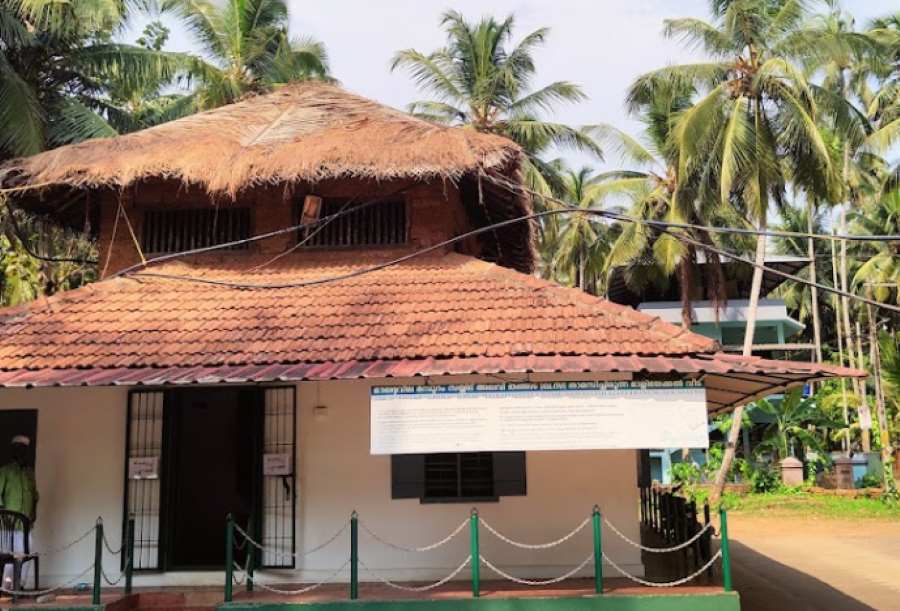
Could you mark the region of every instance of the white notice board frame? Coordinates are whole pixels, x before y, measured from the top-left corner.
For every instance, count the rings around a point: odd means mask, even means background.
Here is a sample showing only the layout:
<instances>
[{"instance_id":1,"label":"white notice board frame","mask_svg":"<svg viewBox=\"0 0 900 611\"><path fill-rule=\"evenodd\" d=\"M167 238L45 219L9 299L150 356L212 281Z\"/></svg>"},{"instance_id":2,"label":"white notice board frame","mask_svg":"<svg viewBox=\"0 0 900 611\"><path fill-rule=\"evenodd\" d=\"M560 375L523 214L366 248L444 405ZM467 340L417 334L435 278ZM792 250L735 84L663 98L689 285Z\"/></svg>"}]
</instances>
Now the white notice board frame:
<instances>
[{"instance_id":1,"label":"white notice board frame","mask_svg":"<svg viewBox=\"0 0 900 611\"><path fill-rule=\"evenodd\" d=\"M374 386L370 393L370 453L377 455L449 452L667 448L672 447L707 448L709 443L706 392L702 383L694 381L643 382L568 382L393 386Z\"/></svg>"}]
</instances>

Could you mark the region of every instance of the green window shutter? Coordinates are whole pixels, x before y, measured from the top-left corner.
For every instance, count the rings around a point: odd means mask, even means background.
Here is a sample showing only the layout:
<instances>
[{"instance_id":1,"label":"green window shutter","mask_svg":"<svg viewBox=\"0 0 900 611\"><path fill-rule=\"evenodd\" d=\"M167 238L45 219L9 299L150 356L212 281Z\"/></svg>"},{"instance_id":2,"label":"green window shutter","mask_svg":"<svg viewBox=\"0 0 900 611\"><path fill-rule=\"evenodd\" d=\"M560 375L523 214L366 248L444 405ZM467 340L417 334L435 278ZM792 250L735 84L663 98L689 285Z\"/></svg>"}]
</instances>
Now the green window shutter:
<instances>
[{"instance_id":1,"label":"green window shutter","mask_svg":"<svg viewBox=\"0 0 900 611\"><path fill-rule=\"evenodd\" d=\"M422 498L425 493L425 456L421 454L391 455L391 494L393 499L414 498Z\"/></svg>"},{"instance_id":2,"label":"green window shutter","mask_svg":"<svg viewBox=\"0 0 900 611\"><path fill-rule=\"evenodd\" d=\"M493 457L494 495L499 497L506 496L525 496L527 491L526 480L526 452L494 452Z\"/></svg>"}]
</instances>

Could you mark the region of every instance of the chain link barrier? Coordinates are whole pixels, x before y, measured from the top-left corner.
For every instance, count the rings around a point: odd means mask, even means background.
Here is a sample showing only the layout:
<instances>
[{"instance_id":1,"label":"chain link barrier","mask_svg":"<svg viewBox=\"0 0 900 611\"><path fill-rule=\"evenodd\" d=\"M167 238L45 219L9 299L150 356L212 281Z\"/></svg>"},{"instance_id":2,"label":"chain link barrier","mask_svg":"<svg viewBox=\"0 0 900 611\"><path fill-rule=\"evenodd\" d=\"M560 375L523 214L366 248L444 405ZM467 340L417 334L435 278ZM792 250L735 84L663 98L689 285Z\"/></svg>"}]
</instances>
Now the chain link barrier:
<instances>
[{"instance_id":1,"label":"chain link barrier","mask_svg":"<svg viewBox=\"0 0 900 611\"><path fill-rule=\"evenodd\" d=\"M667 553L677 551L688 547L695 543L703 535L712 528L712 523L708 523L689 539L672 547L662 548L658 548L648 547L634 541L629 538L604 517L604 522L613 532L630 545L643 551L650 553Z\"/></svg>"},{"instance_id":2,"label":"chain link barrier","mask_svg":"<svg viewBox=\"0 0 900 611\"><path fill-rule=\"evenodd\" d=\"M319 582L294 590L284 590L272 587L273 586L257 581L256 575L252 578L254 587L258 587L263 590L276 594L288 596L292 596L301 595L316 589L330 582L347 568L350 563L349 557L343 565ZM235 582L239 585L245 583L248 575L236 562L235 564ZM240 578L236 577L239 572L242 576Z\"/></svg>"},{"instance_id":3,"label":"chain link barrier","mask_svg":"<svg viewBox=\"0 0 900 611\"><path fill-rule=\"evenodd\" d=\"M498 568L482 555L480 558L482 563L497 574L506 579L518 584L535 587L556 584L572 577L582 570L593 561L593 553L592 553L576 567L561 576L544 580L532 580L516 577Z\"/></svg>"},{"instance_id":4,"label":"chain link barrier","mask_svg":"<svg viewBox=\"0 0 900 611\"><path fill-rule=\"evenodd\" d=\"M426 546L418 547L407 547L393 543L381 537L374 532L361 520L358 523L368 535L378 542L384 545L401 551L418 553L430 551L438 548L448 543L468 526L469 520L465 518L459 526L444 538L436 542Z\"/></svg>"},{"instance_id":5,"label":"chain link barrier","mask_svg":"<svg viewBox=\"0 0 900 611\"><path fill-rule=\"evenodd\" d=\"M95 532L96 526L92 526L80 536L74 540L61 546L54 548L50 548L46 550L41 550L34 552L37 556L42 557L61 553L70 549L83 541Z\"/></svg>"},{"instance_id":6,"label":"chain link barrier","mask_svg":"<svg viewBox=\"0 0 900 611\"><path fill-rule=\"evenodd\" d=\"M94 570L95 565L92 564L81 573L75 577L59 585L49 588L41 590L13 590L0 586L0 592L14 596L21 596L38 597L60 591L73 586L79 582L83 578Z\"/></svg>"},{"instance_id":7,"label":"chain link barrier","mask_svg":"<svg viewBox=\"0 0 900 611\"><path fill-rule=\"evenodd\" d=\"M274 550L267 547L253 539L246 531L236 524L234 526L234 530L243 537L245 542L265 553L280 558L301 558L321 550L328 546L336 540L349 528L350 522L348 521L326 541L317 546L307 550L299 552L289 552ZM235 543L236 548L241 550L243 546Z\"/></svg>"},{"instance_id":8,"label":"chain link barrier","mask_svg":"<svg viewBox=\"0 0 900 611\"><path fill-rule=\"evenodd\" d=\"M123 552L125 547L125 542L123 541L119 547L119 548L114 550L108 540L106 534L106 530L104 529L102 538L103 544L105 548L110 555L116 556Z\"/></svg>"},{"instance_id":9,"label":"chain link barrier","mask_svg":"<svg viewBox=\"0 0 900 611\"><path fill-rule=\"evenodd\" d=\"M580 524L576 528L557 540L540 544L529 544L516 541L505 536L483 519L480 519L480 524L489 532L505 543L523 549L535 550L548 549L560 545L564 543L576 535L590 523L591 517L589 516Z\"/></svg>"},{"instance_id":10,"label":"chain link barrier","mask_svg":"<svg viewBox=\"0 0 900 611\"><path fill-rule=\"evenodd\" d=\"M723 555L720 549L712 557L708 562L693 573L683 578L670 582L651 582L630 574L623 569L610 559L604 551L601 557L623 576L637 583L645 586L657 588L670 587L675 587L690 582L706 571Z\"/></svg>"},{"instance_id":11,"label":"chain link barrier","mask_svg":"<svg viewBox=\"0 0 900 611\"><path fill-rule=\"evenodd\" d=\"M470 554L462 563L447 576L436 582L420 586L406 586L389 580L372 571L361 559L358 560L359 564L367 574L374 578L383 584L396 590L408 592L426 592L437 588L447 583L452 580L463 570L468 566L472 559Z\"/></svg>"}]
</instances>

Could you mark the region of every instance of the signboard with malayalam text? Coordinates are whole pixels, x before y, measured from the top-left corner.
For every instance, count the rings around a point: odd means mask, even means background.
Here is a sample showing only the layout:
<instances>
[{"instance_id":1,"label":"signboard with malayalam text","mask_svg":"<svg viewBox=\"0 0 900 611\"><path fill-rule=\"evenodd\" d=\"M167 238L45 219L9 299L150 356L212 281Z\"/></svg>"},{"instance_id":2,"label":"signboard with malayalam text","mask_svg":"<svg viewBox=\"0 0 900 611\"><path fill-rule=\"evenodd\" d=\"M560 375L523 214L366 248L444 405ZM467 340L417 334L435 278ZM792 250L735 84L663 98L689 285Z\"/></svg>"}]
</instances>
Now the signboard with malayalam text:
<instances>
[{"instance_id":1,"label":"signboard with malayalam text","mask_svg":"<svg viewBox=\"0 0 900 611\"><path fill-rule=\"evenodd\" d=\"M706 393L701 383L689 382L566 382L372 387L370 397L371 427L370 452L377 455L449 452L667 448L672 447L707 448L708 444Z\"/></svg>"}]
</instances>

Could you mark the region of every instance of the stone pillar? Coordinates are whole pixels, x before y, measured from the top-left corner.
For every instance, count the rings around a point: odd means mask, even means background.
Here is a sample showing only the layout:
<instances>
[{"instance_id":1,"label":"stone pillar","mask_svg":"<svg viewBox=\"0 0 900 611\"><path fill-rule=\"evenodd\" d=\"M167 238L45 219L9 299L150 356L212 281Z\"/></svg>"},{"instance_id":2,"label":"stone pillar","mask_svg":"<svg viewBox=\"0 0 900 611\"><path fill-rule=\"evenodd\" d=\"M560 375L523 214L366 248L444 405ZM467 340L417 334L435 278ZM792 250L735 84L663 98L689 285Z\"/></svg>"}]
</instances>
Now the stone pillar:
<instances>
[{"instance_id":1,"label":"stone pillar","mask_svg":"<svg viewBox=\"0 0 900 611\"><path fill-rule=\"evenodd\" d=\"M850 457L843 456L835 459L835 481L837 489L854 489L853 461Z\"/></svg>"},{"instance_id":2,"label":"stone pillar","mask_svg":"<svg viewBox=\"0 0 900 611\"><path fill-rule=\"evenodd\" d=\"M788 457L780 461L782 483L787 486L794 487L802 485L804 481L803 466L801 461L794 457Z\"/></svg>"}]
</instances>

